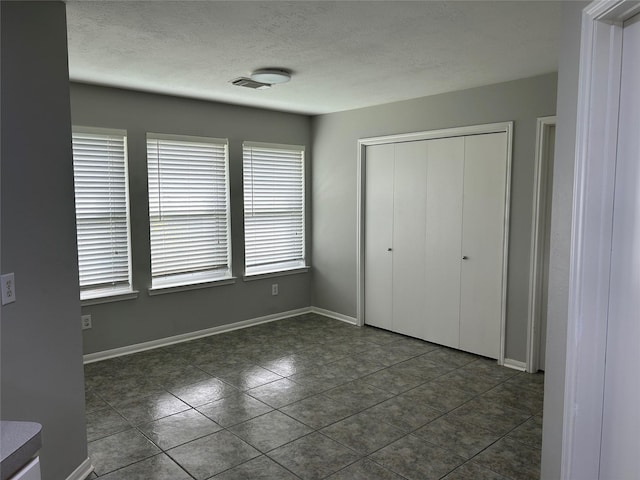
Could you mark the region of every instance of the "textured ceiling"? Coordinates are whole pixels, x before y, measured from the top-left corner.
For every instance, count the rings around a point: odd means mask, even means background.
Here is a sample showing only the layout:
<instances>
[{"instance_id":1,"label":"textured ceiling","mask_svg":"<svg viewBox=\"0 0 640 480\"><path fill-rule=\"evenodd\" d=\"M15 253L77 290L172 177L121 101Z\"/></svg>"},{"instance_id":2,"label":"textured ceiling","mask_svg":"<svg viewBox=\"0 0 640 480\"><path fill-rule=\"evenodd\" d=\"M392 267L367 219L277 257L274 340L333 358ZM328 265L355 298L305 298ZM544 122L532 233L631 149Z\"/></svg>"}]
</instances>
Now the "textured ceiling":
<instances>
[{"instance_id":1,"label":"textured ceiling","mask_svg":"<svg viewBox=\"0 0 640 480\"><path fill-rule=\"evenodd\" d=\"M556 71L560 13L560 3L541 1L445 1L291 1L79 1L67 0L70 78L76 81L310 114L328 113L469 88ZM288 83L264 90L251 90L231 85L229 81L259 68L271 66L292 69L294 78Z\"/></svg>"}]
</instances>

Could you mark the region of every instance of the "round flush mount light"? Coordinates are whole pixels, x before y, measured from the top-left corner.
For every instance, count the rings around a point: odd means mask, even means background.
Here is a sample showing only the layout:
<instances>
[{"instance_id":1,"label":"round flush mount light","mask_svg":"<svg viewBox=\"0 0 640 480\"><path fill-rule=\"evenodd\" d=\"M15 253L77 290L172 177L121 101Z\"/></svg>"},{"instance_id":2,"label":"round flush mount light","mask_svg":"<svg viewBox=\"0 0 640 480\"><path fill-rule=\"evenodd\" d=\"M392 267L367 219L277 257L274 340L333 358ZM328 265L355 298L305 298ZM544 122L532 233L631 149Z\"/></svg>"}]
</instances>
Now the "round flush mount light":
<instances>
[{"instance_id":1,"label":"round flush mount light","mask_svg":"<svg viewBox=\"0 0 640 480\"><path fill-rule=\"evenodd\" d=\"M285 69L275 68L266 68L257 70L252 73L250 78L255 81L267 84L276 84L285 83L289 81L291 77L291 72Z\"/></svg>"}]
</instances>

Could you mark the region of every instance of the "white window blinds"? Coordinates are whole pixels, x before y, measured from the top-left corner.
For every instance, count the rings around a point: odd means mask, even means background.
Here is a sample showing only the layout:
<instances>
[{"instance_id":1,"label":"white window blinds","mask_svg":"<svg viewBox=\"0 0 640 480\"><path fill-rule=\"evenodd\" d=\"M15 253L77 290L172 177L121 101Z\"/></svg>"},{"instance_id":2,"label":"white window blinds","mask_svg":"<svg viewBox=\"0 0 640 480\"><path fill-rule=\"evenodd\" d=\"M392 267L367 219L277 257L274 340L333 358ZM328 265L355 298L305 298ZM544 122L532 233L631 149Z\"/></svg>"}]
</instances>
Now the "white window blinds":
<instances>
[{"instance_id":1,"label":"white window blinds","mask_svg":"<svg viewBox=\"0 0 640 480\"><path fill-rule=\"evenodd\" d=\"M272 272L305 267L305 238L304 147L261 144L245 142L243 148L245 253L245 271L246 275Z\"/></svg>"},{"instance_id":2,"label":"white window blinds","mask_svg":"<svg viewBox=\"0 0 640 480\"><path fill-rule=\"evenodd\" d=\"M147 134L147 145L152 288L159 288L211 281L230 276L230 246L227 141L205 138Z\"/></svg>"},{"instance_id":3,"label":"white window blinds","mask_svg":"<svg viewBox=\"0 0 640 480\"><path fill-rule=\"evenodd\" d=\"M127 292L131 291L127 173L126 132L120 131L74 127L72 137L77 235L81 300Z\"/></svg>"}]
</instances>

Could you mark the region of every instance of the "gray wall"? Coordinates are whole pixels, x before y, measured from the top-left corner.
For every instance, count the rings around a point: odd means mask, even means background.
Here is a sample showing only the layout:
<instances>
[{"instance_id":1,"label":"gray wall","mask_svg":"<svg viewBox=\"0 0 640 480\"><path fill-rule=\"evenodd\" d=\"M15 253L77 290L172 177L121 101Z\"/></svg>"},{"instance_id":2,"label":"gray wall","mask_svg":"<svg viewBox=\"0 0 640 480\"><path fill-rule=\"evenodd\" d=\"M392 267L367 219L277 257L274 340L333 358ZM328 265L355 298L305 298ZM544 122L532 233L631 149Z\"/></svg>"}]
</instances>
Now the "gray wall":
<instances>
[{"instance_id":1,"label":"gray wall","mask_svg":"<svg viewBox=\"0 0 640 480\"><path fill-rule=\"evenodd\" d=\"M307 116L109 88L79 84L71 84L72 121L74 125L127 129L128 139L133 285L140 293L137 299L84 307L81 312L92 314L93 329L84 331L84 353L97 352L310 306L311 274L307 273L244 282L242 276L244 267L242 173L242 141L253 141L310 146L310 120ZM229 139L233 273L238 278L235 284L152 296L146 292L151 283L146 158L146 132L216 137ZM279 283L279 296L271 296L271 283ZM311 225L311 210L307 208L307 226ZM307 148L307 166L310 162L310 148ZM306 168L309 186L310 168ZM310 234L308 229L307 240L309 245Z\"/></svg>"},{"instance_id":2,"label":"gray wall","mask_svg":"<svg viewBox=\"0 0 640 480\"><path fill-rule=\"evenodd\" d=\"M535 142L537 117L555 114L556 88L556 74L550 74L536 77L478 88L362 109L320 116L313 118L313 252L314 266L313 305L349 316L356 316L356 222L357 142L358 138L514 120L514 137L508 281L506 357L525 362L529 268Z\"/></svg>"},{"instance_id":3,"label":"gray wall","mask_svg":"<svg viewBox=\"0 0 640 480\"><path fill-rule=\"evenodd\" d=\"M43 480L59 480L68 477L87 457L82 359L82 341L79 323L80 309L76 250L66 32L65 5L60 2L1 2L1 64L2 74L1 97L1 273L15 272L16 302L1 308L1 419L35 421L43 425L41 459Z\"/></svg>"},{"instance_id":4,"label":"gray wall","mask_svg":"<svg viewBox=\"0 0 640 480\"><path fill-rule=\"evenodd\" d=\"M581 11L589 2L565 2L563 6L562 28L560 42L558 85L556 142L553 181L549 286L547 316L547 331L543 438L541 479L553 479L561 477L565 374L570 260L576 130L581 23Z\"/></svg>"}]
</instances>

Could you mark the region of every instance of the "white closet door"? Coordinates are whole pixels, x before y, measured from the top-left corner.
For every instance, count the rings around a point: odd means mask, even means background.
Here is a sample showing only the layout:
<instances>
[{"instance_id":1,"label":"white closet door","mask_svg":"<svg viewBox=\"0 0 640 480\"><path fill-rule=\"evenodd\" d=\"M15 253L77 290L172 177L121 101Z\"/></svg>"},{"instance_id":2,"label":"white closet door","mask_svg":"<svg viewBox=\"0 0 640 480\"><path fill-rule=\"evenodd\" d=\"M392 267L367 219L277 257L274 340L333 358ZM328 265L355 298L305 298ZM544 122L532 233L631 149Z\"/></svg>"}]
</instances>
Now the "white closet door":
<instances>
[{"instance_id":1,"label":"white closet door","mask_svg":"<svg viewBox=\"0 0 640 480\"><path fill-rule=\"evenodd\" d=\"M427 141L397 143L395 149L393 232L393 314L394 330L407 335L420 338L424 337L425 319L425 294L426 290L425 265L425 243L427 172Z\"/></svg>"},{"instance_id":2,"label":"white closet door","mask_svg":"<svg viewBox=\"0 0 640 480\"><path fill-rule=\"evenodd\" d=\"M500 332L502 304L505 205L507 162L506 148L507 144L506 132L465 137L465 154L464 177L462 249L463 256L461 272L460 333L460 349L493 358L498 358L500 350Z\"/></svg>"},{"instance_id":3,"label":"white closet door","mask_svg":"<svg viewBox=\"0 0 640 480\"><path fill-rule=\"evenodd\" d=\"M426 250L425 266L427 274L425 291L426 311L424 338L435 343L457 348L459 344L460 272L462 232L462 213L464 150L464 137L432 140L428 142L427 167L426 216Z\"/></svg>"},{"instance_id":4,"label":"white closet door","mask_svg":"<svg viewBox=\"0 0 640 480\"><path fill-rule=\"evenodd\" d=\"M393 330L392 299L393 292L392 275L393 260L392 253L393 225L393 219L394 149L394 144L368 146L366 150L365 233L365 324Z\"/></svg>"}]
</instances>

